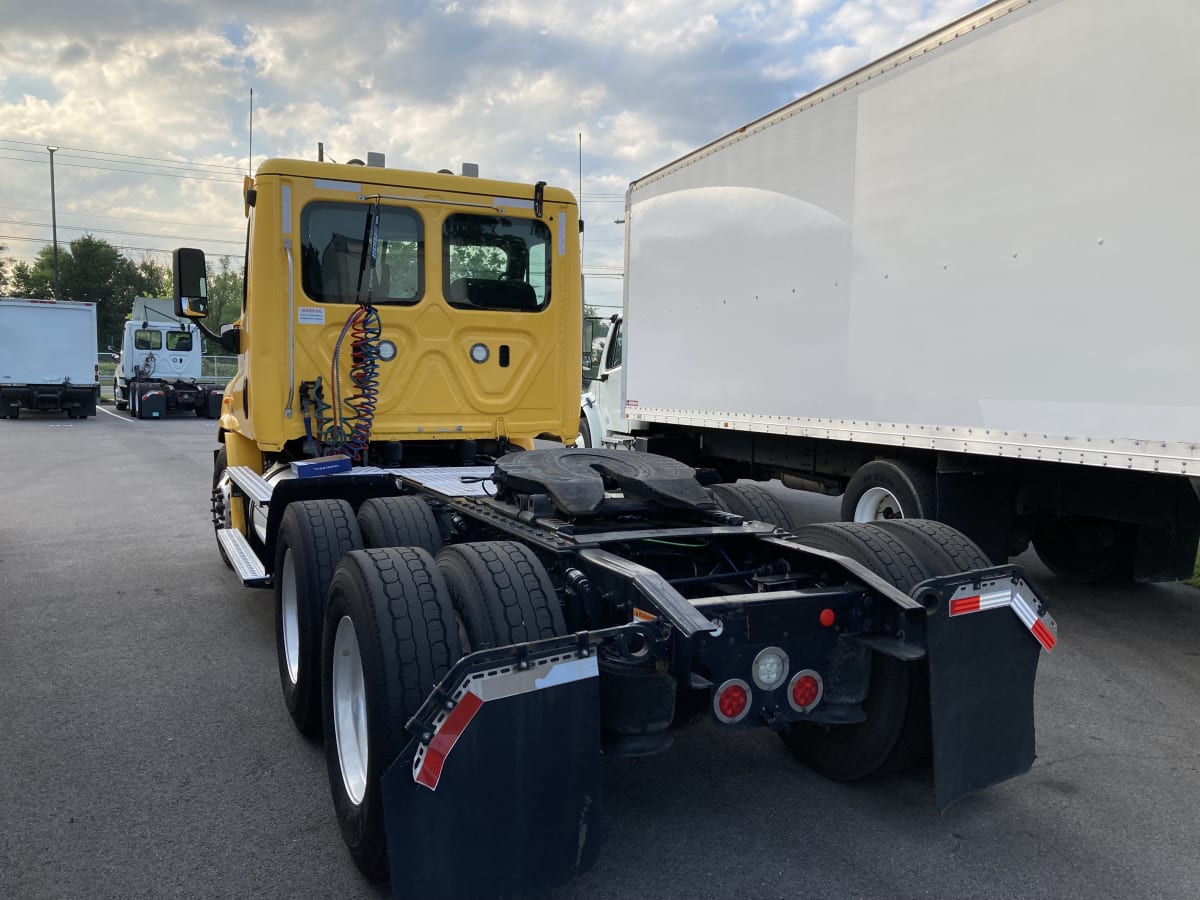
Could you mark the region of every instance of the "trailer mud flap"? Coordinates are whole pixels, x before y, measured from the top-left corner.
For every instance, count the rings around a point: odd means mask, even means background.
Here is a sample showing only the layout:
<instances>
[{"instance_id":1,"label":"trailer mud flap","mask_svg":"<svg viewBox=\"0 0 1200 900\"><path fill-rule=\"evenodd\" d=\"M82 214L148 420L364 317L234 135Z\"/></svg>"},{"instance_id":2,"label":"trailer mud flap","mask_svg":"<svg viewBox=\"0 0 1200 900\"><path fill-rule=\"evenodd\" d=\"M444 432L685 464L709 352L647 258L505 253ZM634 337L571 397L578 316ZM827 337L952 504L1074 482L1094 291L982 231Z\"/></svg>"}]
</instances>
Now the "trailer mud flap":
<instances>
[{"instance_id":1,"label":"trailer mud flap","mask_svg":"<svg viewBox=\"0 0 1200 900\"><path fill-rule=\"evenodd\" d=\"M413 717L420 739L414 739L383 775L382 787L393 897L456 898L510 897L562 884L592 866L600 843L601 775L598 671L594 652L575 652L487 666L487 652L466 657L444 680L444 698L435 718ZM464 662L475 670L460 675Z\"/></svg>"},{"instance_id":2,"label":"trailer mud flap","mask_svg":"<svg viewBox=\"0 0 1200 900\"><path fill-rule=\"evenodd\" d=\"M1052 649L1057 639L1055 624L1031 587L1010 566L1005 576L968 580L953 577L932 582L913 592L925 599L936 803L944 810L968 794L1028 771L1035 757L1034 730L1034 684L1040 653Z\"/></svg>"}]
</instances>

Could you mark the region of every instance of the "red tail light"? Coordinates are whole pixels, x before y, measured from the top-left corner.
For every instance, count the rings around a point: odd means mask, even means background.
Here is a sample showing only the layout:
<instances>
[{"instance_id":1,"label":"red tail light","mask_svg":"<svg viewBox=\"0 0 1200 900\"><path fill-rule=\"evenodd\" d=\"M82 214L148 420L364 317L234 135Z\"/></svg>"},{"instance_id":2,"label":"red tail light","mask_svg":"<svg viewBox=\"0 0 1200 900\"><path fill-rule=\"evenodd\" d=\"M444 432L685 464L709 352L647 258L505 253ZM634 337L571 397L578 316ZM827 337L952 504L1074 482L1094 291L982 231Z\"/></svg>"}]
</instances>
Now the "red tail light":
<instances>
[{"instance_id":1,"label":"red tail light","mask_svg":"<svg viewBox=\"0 0 1200 900\"><path fill-rule=\"evenodd\" d=\"M789 685L788 700L793 709L799 712L808 712L820 702L823 694L823 683L819 674L812 670L803 670L795 674Z\"/></svg>"},{"instance_id":2,"label":"red tail light","mask_svg":"<svg viewBox=\"0 0 1200 900\"><path fill-rule=\"evenodd\" d=\"M749 685L740 679L730 679L722 684L714 694L714 713L721 722L731 723L739 721L749 712L751 697Z\"/></svg>"}]
</instances>

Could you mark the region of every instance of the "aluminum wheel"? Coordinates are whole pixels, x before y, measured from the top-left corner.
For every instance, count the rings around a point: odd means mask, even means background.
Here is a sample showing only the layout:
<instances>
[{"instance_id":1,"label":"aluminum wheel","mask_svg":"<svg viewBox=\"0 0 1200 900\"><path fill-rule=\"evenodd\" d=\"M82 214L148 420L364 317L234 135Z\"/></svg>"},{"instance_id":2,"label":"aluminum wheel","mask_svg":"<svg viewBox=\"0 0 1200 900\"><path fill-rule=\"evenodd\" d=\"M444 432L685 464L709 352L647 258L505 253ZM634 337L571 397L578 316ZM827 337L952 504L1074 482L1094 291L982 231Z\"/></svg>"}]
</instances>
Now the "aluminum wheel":
<instances>
[{"instance_id":1,"label":"aluminum wheel","mask_svg":"<svg viewBox=\"0 0 1200 900\"><path fill-rule=\"evenodd\" d=\"M299 604L298 600L296 578L291 549L289 547L284 557L280 599L281 607L285 657L288 674L292 684L296 684L299 678L300 646Z\"/></svg>"},{"instance_id":2,"label":"aluminum wheel","mask_svg":"<svg viewBox=\"0 0 1200 900\"><path fill-rule=\"evenodd\" d=\"M853 521L861 523L904 518L904 512L898 499L892 492L882 487L872 487L865 492L857 503Z\"/></svg>"},{"instance_id":3,"label":"aluminum wheel","mask_svg":"<svg viewBox=\"0 0 1200 900\"><path fill-rule=\"evenodd\" d=\"M332 658L332 719L339 767L347 795L355 806L361 805L366 793L368 764L368 739L365 686L359 645L352 620L349 616L343 616L339 621L335 635Z\"/></svg>"}]
</instances>

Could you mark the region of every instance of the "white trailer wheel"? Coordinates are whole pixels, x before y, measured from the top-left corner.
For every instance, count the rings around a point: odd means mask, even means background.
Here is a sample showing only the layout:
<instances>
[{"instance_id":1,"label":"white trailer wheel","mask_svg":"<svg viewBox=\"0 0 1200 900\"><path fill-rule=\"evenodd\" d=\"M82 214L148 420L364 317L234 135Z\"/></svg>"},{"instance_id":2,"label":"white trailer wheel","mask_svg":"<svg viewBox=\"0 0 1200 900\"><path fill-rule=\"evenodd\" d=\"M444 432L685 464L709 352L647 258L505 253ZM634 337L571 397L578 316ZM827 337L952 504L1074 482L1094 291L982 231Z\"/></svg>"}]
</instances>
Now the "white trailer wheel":
<instances>
[{"instance_id":1,"label":"white trailer wheel","mask_svg":"<svg viewBox=\"0 0 1200 900\"><path fill-rule=\"evenodd\" d=\"M281 621L287 673L293 685L297 683L299 678L300 648L299 603L297 595L296 577L291 548L285 550L281 588Z\"/></svg>"},{"instance_id":2,"label":"white trailer wheel","mask_svg":"<svg viewBox=\"0 0 1200 900\"><path fill-rule=\"evenodd\" d=\"M865 523L905 518L920 519L933 519L936 515L936 479L931 463L922 460L890 458L873 460L861 466L848 481L841 503L841 518L846 521Z\"/></svg>"},{"instance_id":3,"label":"white trailer wheel","mask_svg":"<svg viewBox=\"0 0 1200 900\"><path fill-rule=\"evenodd\" d=\"M366 793L369 752L366 697L361 654L353 623L349 615L343 615L339 621L335 635L332 659L332 724L335 738L338 764L347 796L355 806L360 806Z\"/></svg>"},{"instance_id":4,"label":"white trailer wheel","mask_svg":"<svg viewBox=\"0 0 1200 900\"><path fill-rule=\"evenodd\" d=\"M898 498L884 487L874 487L865 492L856 505L853 521L860 523L906 518L905 513Z\"/></svg>"}]
</instances>

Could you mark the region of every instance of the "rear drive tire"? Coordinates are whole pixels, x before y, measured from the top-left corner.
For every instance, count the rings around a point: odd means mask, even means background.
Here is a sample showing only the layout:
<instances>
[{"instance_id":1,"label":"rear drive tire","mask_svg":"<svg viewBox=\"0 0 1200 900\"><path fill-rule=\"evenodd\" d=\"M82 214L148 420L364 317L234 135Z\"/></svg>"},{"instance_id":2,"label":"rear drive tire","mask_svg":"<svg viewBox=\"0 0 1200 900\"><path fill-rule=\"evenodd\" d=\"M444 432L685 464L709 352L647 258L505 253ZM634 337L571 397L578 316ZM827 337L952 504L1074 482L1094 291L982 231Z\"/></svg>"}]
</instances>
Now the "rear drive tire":
<instances>
[{"instance_id":1,"label":"rear drive tire","mask_svg":"<svg viewBox=\"0 0 1200 900\"><path fill-rule=\"evenodd\" d=\"M913 557L924 570L926 578L957 574L973 570L992 568L993 563L974 542L953 527L936 521L917 519L900 519L875 523L876 527L892 535L907 547ZM932 757L929 672L927 659L909 664L912 683L910 690L910 713L888 763L889 771L902 772L928 763Z\"/></svg>"},{"instance_id":2,"label":"rear drive tire","mask_svg":"<svg viewBox=\"0 0 1200 900\"><path fill-rule=\"evenodd\" d=\"M387 845L381 787L381 776L408 742L404 726L463 653L447 586L432 558L421 548L355 550L343 558L333 577L325 612L321 653L321 684L327 771L341 833L357 867L369 880L382 881L388 874Z\"/></svg>"},{"instance_id":3,"label":"rear drive tire","mask_svg":"<svg viewBox=\"0 0 1200 900\"><path fill-rule=\"evenodd\" d=\"M764 522L789 531L794 530L795 524L778 499L760 485L748 482L731 483L710 485L718 503L723 509L747 519Z\"/></svg>"},{"instance_id":4,"label":"rear drive tire","mask_svg":"<svg viewBox=\"0 0 1200 900\"><path fill-rule=\"evenodd\" d=\"M901 519L875 523L905 544L916 558L934 575L956 574L974 569L992 568L993 564L987 555L968 537L953 527L937 521L920 519Z\"/></svg>"},{"instance_id":5,"label":"rear drive tire","mask_svg":"<svg viewBox=\"0 0 1200 900\"><path fill-rule=\"evenodd\" d=\"M274 586L277 659L285 704L297 729L306 736L316 736L321 732L320 686L321 630L327 591L338 563L345 554L362 547L362 540L352 508L345 500L322 499L292 502L284 512L275 546Z\"/></svg>"},{"instance_id":6,"label":"rear drive tire","mask_svg":"<svg viewBox=\"0 0 1200 900\"><path fill-rule=\"evenodd\" d=\"M460 615L469 647L474 651L568 634L562 612L552 581L538 557L525 545L510 540L450 545L438 555L437 563L450 590L455 610Z\"/></svg>"},{"instance_id":7,"label":"rear drive tire","mask_svg":"<svg viewBox=\"0 0 1200 900\"><path fill-rule=\"evenodd\" d=\"M858 469L848 483L841 503L841 519L858 523L901 518L932 519L936 513L936 492L933 472L928 467L897 459L882 459L869 462Z\"/></svg>"},{"instance_id":8,"label":"rear drive tire","mask_svg":"<svg viewBox=\"0 0 1200 900\"><path fill-rule=\"evenodd\" d=\"M360 506L357 517L365 548L406 547L421 547L433 556L439 552L444 542L436 516L429 504L418 496L394 496L368 499Z\"/></svg>"},{"instance_id":9,"label":"rear drive tire","mask_svg":"<svg viewBox=\"0 0 1200 900\"><path fill-rule=\"evenodd\" d=\"M826 777L841 781L854 781L905 770L929 754L928 668L922 663L909 663L872 651L869 689L862 705L867 719L859 724L830 726L803 722L791 725L779 735L800 762ZM849 557L906 593L933 573L892 533L874 524L830 523L797 528L793 538L796 542Z\"/></svg>"}]
</instances>

